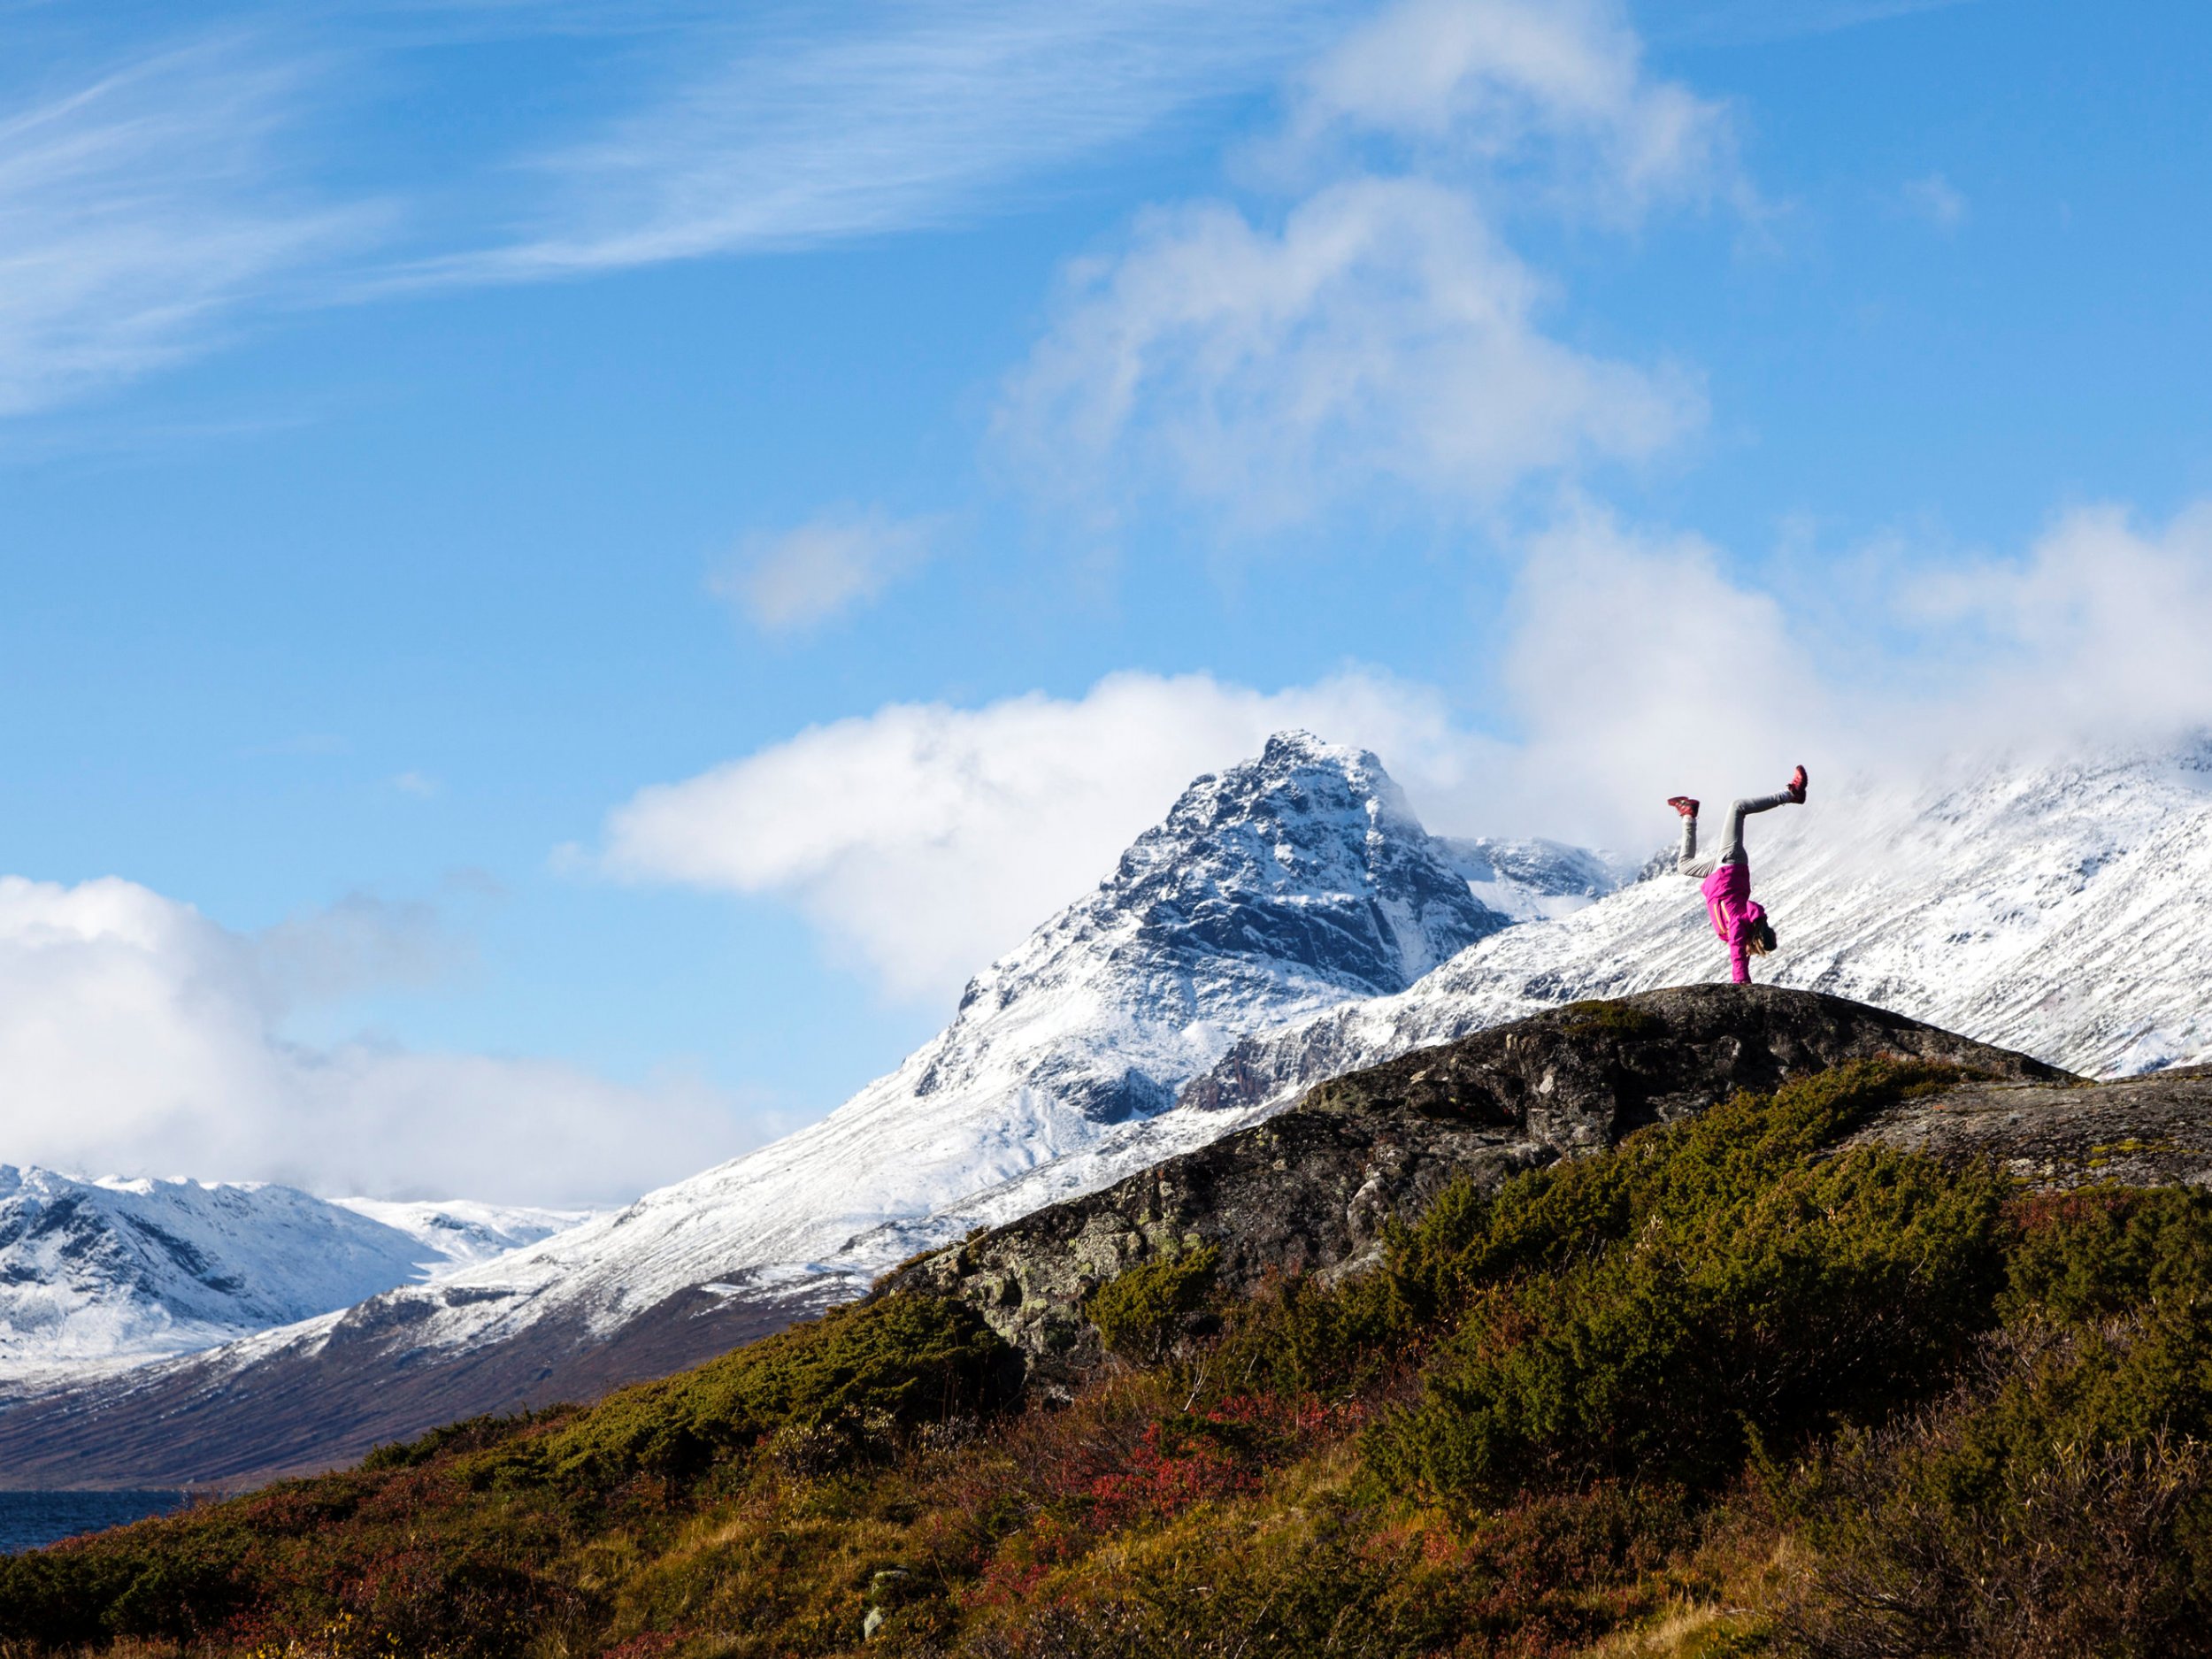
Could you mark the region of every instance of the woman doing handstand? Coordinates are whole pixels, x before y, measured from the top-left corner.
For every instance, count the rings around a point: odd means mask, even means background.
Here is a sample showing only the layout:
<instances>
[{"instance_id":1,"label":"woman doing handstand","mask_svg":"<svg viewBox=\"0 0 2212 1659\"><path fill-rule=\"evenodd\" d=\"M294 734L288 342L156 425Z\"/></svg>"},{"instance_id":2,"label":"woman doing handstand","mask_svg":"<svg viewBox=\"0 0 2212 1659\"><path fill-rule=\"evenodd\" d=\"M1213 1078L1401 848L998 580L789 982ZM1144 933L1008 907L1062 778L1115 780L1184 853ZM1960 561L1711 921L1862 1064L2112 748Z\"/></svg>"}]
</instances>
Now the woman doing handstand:
<instances>
[{"instance_id":1,"label":"woman doing handstand","mask_svg":"<svg viewBox=\"0 0 2212 1659\"><path fill-rule=\"evenodd\" d=\"M1703 878L1701 887L1714 930L1729 949L1733 981L1749 983L1748 956L1767 954L1776 948L1777 938L1762 906L1750 898L1750 872L1742 841L1743 820L1747 814L1763 812L1785 803L1804 803L1809 779L1803 765L1798 765L1785 790L1766 797L1736 800L1731 808L1724 841L1717 855L1703 858L1697 856L1699 802L1685 795L1669 798L1682 819L1681 842L1676 867L1679 874Z\"/></svg>"}]
</instances>

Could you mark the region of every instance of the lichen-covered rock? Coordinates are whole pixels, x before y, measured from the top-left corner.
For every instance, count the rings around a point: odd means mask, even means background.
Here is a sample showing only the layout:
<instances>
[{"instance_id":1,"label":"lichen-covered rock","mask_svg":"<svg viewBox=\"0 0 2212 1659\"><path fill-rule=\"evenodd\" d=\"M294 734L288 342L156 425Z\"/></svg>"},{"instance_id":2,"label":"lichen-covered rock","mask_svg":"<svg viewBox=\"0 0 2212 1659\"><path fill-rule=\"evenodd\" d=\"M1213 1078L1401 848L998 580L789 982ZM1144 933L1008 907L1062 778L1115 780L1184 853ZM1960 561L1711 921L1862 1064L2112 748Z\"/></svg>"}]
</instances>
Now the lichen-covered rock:
<instances>
[{"instance_id":1,"label":"lichen-covered rock","mask_svg":"<svg viewBox=\"0 0 2212 1659\"><path fill-rule=\"evenodd\" d=\"M2212 1185L2212 1066L2196 1066L2094 1085L1973 1083L1931 1098L1904 1102L1885 1110L1846 1143L1883 1143L1955 1162L1989 1158L2017 1179L2041 1190L2062 1190L2102 1182L2130 1186Z\"/></svg>"},{"instance_id":2,"label":"lichen-covered rock","mask_svg":"<svg viewBox=\"0 0 2212 1659\"><path fill-rule=\"evenodd\" d=\"M1045 1377L1097 1363L1102 1348L1082 1306L1094 1289L1144 1263L1204 1247L1217 1252L1216 1283L1232 1294L1253 1289L1271 1272L1347 1273L1377 1260L1388 1222L1417 1216L1445 1184L1463 1174L1493 1185L1522 1170L1611 1145L1633 1129L1699 1110L1741 1089L1768 1091L1788 1078L1879 1055L1952 1062L1999 1080L2068 1092L2074 1079L2053 1067L1845 999L1767 987L1698 986L1570 1006L1400 1058L1316 1087L1293 1110L1094 1194L1048 1208L903 1268L889 1284L966 1300Z\"/></svg>"}]
</instances>

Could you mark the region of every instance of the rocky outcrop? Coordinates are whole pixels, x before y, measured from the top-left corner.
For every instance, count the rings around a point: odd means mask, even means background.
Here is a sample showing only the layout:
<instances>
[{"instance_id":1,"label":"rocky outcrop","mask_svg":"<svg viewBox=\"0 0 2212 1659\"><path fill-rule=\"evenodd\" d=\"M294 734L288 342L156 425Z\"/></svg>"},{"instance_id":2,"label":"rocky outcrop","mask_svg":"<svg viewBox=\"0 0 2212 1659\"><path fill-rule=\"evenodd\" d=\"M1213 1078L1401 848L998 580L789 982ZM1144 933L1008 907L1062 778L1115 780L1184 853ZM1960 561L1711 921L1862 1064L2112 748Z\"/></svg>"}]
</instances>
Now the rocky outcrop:
<instances>
[{"instance_id":1,"label":"rocky outcrop","mask_svg":"<svg viewBox=\"0 0 2212 1659\"><path fill-rule=\"evenodd\" d=\"M2051 1066L1843 998L1768 987L1698 986L1567 1006L1320 1085L1292 1110L1090 1195L1056 1205L903 1268L888 1285L958 1297L972 1303L1046 1376L1096 1360L1096 1337L1080 1310L1093 1287L1148 1261L1205 1244L1219 1250L1218 1282L1231 1293L1253 1289L1271 1271L1350 1272L1378 1258L1387 1222L1417 1216L1446 1184L1464 1174L1489 1185L1561 1157L1605 1148L1636 1128L1698 1111L1740 1089L1770 1090L1787 1079L1884 1054L1954 1063L2049 1099L2074 1099L2078 1080Z\"/></svg>"},{"instance_id":2,"label":"rocky outcrop","mask_svg":"<svg viewBox=\"0 0 2212 1659\"><path fill-rule=\"evenodd\" d=\"M1932 1098L1904 1102L1883 1111L1846 1144L1882 1143L1955 1162L1986 1158L2029 1186L2043 1190L2063 1190L2103 1182L2131 1186L2212 1185L2212 1066L2195 1066L2092 1086L2043 1083L1969 1084Z\"/></svg>"}]
</instances>

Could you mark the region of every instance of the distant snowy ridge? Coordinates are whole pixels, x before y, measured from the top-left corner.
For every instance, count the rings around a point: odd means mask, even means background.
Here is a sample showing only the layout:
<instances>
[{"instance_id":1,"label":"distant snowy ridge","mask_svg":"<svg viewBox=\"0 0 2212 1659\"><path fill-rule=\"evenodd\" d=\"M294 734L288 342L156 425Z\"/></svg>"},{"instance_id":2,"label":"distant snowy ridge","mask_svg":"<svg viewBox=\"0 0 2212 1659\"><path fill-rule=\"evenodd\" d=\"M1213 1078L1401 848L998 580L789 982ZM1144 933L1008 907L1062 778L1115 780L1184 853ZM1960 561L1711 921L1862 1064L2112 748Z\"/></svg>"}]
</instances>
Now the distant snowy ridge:
<instances>
[{"instance_id":1,"label":"distant snowy ridge","mask_svg":"<svg viewBox=\"0 0 2212 1659\"><path fill-rule=\"evenodd\" d=\"M395 1286L435 1279L547 1237L582 1215L480 1205L326 1201L284 1186L172 1179L82 1179L40 1169L0 1165L0 1386L7 1389L186 1354L356 1303Z\"/></svg>"},{"instance_id":2,"label":"distant snowy ridge","mask_svg":"<svg viewBox=\"0 0 2212 1659\"><path fill-rule=\"evenodd\" d=\"M422 1248L417 1279L433 1283L534 1243L589 1220L603 1212L588 1210L563 1210L497 1205L464 1200L426 1201L389 1201L348 1196L332 1202L410 1236Z\"/></svg>"}]
</instances>

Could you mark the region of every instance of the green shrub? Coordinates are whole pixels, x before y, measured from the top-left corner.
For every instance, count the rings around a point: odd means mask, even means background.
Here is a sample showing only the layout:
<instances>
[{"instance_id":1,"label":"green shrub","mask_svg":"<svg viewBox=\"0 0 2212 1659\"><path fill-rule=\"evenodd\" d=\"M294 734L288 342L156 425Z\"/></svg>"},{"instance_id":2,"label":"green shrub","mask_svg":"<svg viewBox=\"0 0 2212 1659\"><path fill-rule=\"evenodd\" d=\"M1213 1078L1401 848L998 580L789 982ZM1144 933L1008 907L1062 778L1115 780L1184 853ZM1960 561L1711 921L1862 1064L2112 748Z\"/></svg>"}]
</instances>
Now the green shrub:
<instances>
[{"instance_id":1,"label":"green shrub","mask_svg":"<svg viewBox=\"0 0 2212 1659\"><path fill-rule=\"evenodd\" d=\"M1202 1243L1131 1268L1092 1292L1084 1309L1108 1350L1134 1363L1156 1363L1175 1342L1187 1317L1202 1307L1212 1287L1220 1258L1217 1247Z\"/></svg>"},{"instance_id":2,"label":"green shrub","mask_svg":"<svg viewBox=\"0 0 2212 1659\"><path fill-rule=\"evenodd\" d=\"M495 1485L544 1477L603 1493L639 1474L680 1483L695 1479L718 1461L774 1435L840 1444L843 1456L881 1448L894 1432L999 1405L1019 1387L1018 1361L1005 1343L963 1302L895 1293L839 1308L679 1376L618 1391L568 1425L481 1459L478 1477Z\"/></svg>"},{"instance_id":3,"label":"green shrub","mask_svg":"<svg viewBox=\"0 0 2212 1659\"><path fill-rule=\"evenodd\" d=\"M1991 1324L2001 1270L2001 1182L1986 1171L1948 1171L1932 1162L1879 1148L1808 1161L1876 1104L1955 1075L1915 1065L1867 1061L1802 1080L1764 1100L1741 1095L1697 1119L1639 1135L1614 1152L1513 1181L1487 1204L1463 1200L1407 1241L1392 1263L1401 1301L1413 1314L1464 1305L1456 1327L1426 1372L1421 1402L1388 1418L1371 1436L1370 1463L1386 1481L1460 1503L1503 1501L1525 1486L1617 1473L1708 1486L1729 1479L1748 1452L1771 1439L1800 1440L1839 1421L1878 1414L1936 1387L1973 1333Z\"/></svg>"},{"instance_id":4,"label":"green shrub","mask_svg":"<svg viewBox=\"0 0 2212 1659\"><path fill-rule=\"evenodd\" d=\"M371 1472L421 1466L442 1456L486 1450L513 1440L535 1425L576 1414L580 1408L572 1405L558 1405L531 1411L482 1415L433 1429L411 1440L377 1445L364 1458L358 1467Z\"/></svg>"},{"instance_id":5,"label":"green shrub","mask_svg":"<svg viewBox=\"0 0 2212 1659\"><path fill-rule=\"evenodd\" d=\"M1296 1278L1277 1283L1234 1314L1218 1374L1290 1392L1342 1393L1413 1359L1481 1294L1529 1275L1552 1274L1598 1256L1650 1229L1701 1225L1708 1211L1742 1204L1834 1142L1875 1109L1905 1096L1952 1087L1970 1074L1940 1063L1859 1061L1791 1083L1772 1098L1740 1094L1688 1122L1642 1132L1611 1151L1524 1173L1487 1194L1463 1179L1445 1187L1416 1226L1392 1226L1382 1271L1324 1288Z\"/></svg>"},{"instance_id":6,"label":"green shrub","mask_svg":"<svg viewBox=\"0 0 2212 1659\"><path fill-rule=\"evenodd\" d=\"M2039 1316L2067 1322L2092 1321L2147 1303L2193 1298L2212 1288L2212 1194L2195 1188L2134 1189L2101 1187L2024 1198L2012 1208L2019 1238L2012 1249L2004 1310L2008 1319Z\"/></svg>"},{"instance_id":7,"label":"green shrub","mask_svg":"<svg viewBox=\"0 0 2212 1659\"><path fill-rule=\"evenodd\" d=\"M1882 1659L1988 1653L2057 1659L2088 1654L2148 1658L2212 1653L2212 1446L2155 1425L2174 1414L2173 1368L2142 1342L2083 1334L2074 1340L2045 1332L1996 1335L1985 1356L1991 1371L1932 1409L1885 1431L1847 1436L1801 1481L1793 1495L1801 1553L1809 1562L1785 1610L1784 1625L1794 1650L1826 1659Z\"/></svg>"}]
</instances>

